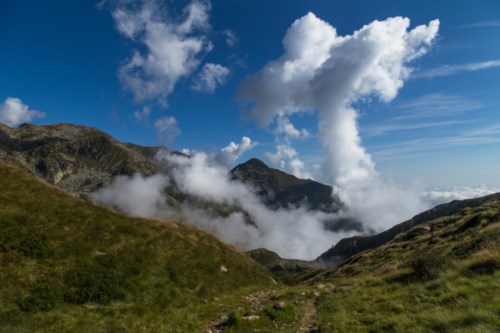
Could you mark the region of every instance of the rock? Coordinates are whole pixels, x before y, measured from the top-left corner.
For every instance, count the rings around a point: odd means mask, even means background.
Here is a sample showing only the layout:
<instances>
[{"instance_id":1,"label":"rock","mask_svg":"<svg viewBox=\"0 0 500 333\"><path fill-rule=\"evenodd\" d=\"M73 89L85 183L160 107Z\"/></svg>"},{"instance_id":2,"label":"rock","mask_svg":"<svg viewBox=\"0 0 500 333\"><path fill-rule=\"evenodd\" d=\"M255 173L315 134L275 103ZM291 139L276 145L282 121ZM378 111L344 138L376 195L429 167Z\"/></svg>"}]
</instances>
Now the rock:
<instances>
[{"instance_id":1,"label":"rock","mask_svg":"<svg viewBox=\"0 0 500 333\"><path fill-rule=\"evenodd\" d=\"M229 271L228 270L224 265L223 265L220 266L220 271L224 273Z\"/></svg>"},{"instance_id":2,"label":"rock","mask_svg":"<svg viewBox=\"0 0 500 333\"><path fill-rule=\"evenodd\" d=\"M279 302L273 305L273 309L280 311L284 309L286 304L284 303L286 302Z\"/></svg>"}]
</instances>

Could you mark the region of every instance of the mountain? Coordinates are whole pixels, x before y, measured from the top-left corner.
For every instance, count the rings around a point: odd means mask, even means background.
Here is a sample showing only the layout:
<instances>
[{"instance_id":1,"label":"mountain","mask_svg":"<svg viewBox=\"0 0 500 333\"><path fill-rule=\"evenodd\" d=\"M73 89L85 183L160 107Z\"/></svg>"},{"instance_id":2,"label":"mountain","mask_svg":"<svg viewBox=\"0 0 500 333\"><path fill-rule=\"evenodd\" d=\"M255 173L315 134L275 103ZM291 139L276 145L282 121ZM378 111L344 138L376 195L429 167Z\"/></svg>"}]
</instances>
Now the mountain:
<instances>
[{"instance_id":1,"label":"mountain","mask_svg":"<svg viewBox=\"0 0 500 333\"><path fill-rule=\"evenodd\" d=\"M93 128L68 124L61 124L41 126L26 124L22 125L18 128L10 128L0 123L0 159L27 169L35 175L71 193L79 195L88 194L105 185L110 184L114 176L121 175L130 175L137 172L147 175L153 174L161 170L153 159L160 147L143 147L132 144L122 143L103 132Z\"/></svg>"},{"instance_id":2,"label":"mountain","mask_svg":"<svg viewBox=\"0 0 500 333\"><path fill-rule=\"evenodd\" d=\"M70 195L53 186L43 183L25 170L0 162L0 296L0 332L111 332L201 332L207 322L241 303L239 296L274 285L268 273L251 259L231 246L224 244L208 233L171 221L150 220L123 216Z\"/></svg>"},{"instance_id":3,"label":"mountain","mask_svg":"<svg viewBox=\"0 0 500 333\"><path fill-rule=\"evenodd\" d=\"M345 208L345 206L337 196L333 194L333 187L308 179L301 179L277 169L271 168L259 159L253 158L246 162L238 165L230 171L231 179L240 181L252 187L266 205L271 208L276 209L280 208L305 207L310 210L328 213L335 213ZM340 217L332 215L331 218L324 222L326 229L333 231L363 231L363 226L361 222L349 217Z\"/></svg>"},{"instance_id":4,"label":"mountain","mask_svg":"<svg viewBox=\"0 0 500 333\"><path fill-rule=\"evenodd\" d=\"M442 204L415 216L409 220L396 225L389 229L376 235L368 236L356 236L343 239L336 244L330 249L318 257L315 262L323 264L327 266L334 266L340 263L344 260L356 254L385 244L396 238L400 234L408 231L414 227L435 219L445 216L453 215L466 208L473 208L478 207L491 200L500 198L500 193L488 196L479 198L464 200L456 200L449 203Z\"/></svg>"},{"instance_id":5,"label":"mountain","mask_svg":"<svg viewBox=\"0 0 500 333\"><path fill-rule=\"evenodd\" d=\"M22 125L18 128L11 128L0 124L0 159L26 169L47 182L73 194L82 195L88 194L104 186L109 185L115 176L139 173L146 176L161 172L168 172L168 167L159 165L154 157L162 147L145 147L119 141L98 129L70 124L60 124L40 126L28 124ZM256 158L239 165L230 172L230 176L254 187L270 207L287 207L305 203L310 209L331 212L338 211L342 206L340 200L332 195L332 188L311 180L304 180L269 167ZM173 184L167 190L168 194L181 201L189 198ZM177 152L170 152L174 154L181 154Z\"/></svg>"},{"instance_id":6,"label":"mountain","mask_svg":"<svg viewBox=\"0 0 500 333\"><path fill-rule=\"evenodd\" d=\"M257 193L262 197L268 205L275 207L282 207L287 208L292 206L304 204L313 210L319 210L327 212L336 212L343 207L341 201L336 197L332 196L333 188L309 179L300 179L294 176L279 170L268 167L265 163L256 158L252 158L246 162L238 165L230 172L232 179L238 180L255 188Z\"/></svg>"}]
</instances>

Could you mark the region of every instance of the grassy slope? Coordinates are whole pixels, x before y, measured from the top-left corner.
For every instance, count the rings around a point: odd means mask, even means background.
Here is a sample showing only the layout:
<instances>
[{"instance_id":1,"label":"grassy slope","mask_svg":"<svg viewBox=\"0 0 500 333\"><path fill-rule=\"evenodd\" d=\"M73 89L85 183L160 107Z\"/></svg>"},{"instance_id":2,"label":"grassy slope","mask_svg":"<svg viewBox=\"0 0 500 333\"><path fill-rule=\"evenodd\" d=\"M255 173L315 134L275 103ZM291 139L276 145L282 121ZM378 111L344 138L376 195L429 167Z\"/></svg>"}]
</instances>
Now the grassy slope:
<instances>
[{"instance_id":1,"label":"grassy slope","mask_svg":"<svg viewBox=\"0 0 500 333\"><path fill-rule=\"evenodd\" d=\"M363 252L349 259L337 268L312 274L303 283L273 296L257 311L246 310L233 312L233 319L225 332L251 332L255 329L264 332L384 332L500 332L500 199L497 195L478 207L466 208L454 215L437 219L416 227L383 246ZM254 321L248 322L243 319L248 313L261 316ZM277 311L272 307L277 302L285 302L285 310ZM303 323L309 314L314 317L309 323ZM311 304L315 305L311 313Z\"/></svg>"},{"instance_id":2,"label":"grassy slope","mask_svg":"<svg viewBox=\"0 0 500 333\"><path fill-rule=\"evenodd\" d=\"M174 223L128 218L71 198L56 189L42 185L26 174L10 167L0 164L0 279L6 282L0 285L0 331L97 332L131 331L199 332L210 326L228 332L292 332L317 330L323 332L500 332L500 200L495 198L478 207L464 209L456 215L440 218L413 229L385 245L356 255L335 269L311 273L302 285L285 288L277 286L269 289L269 278L263 270L237 251L205 233ZM224 273L220 268L222 264L229 270ZM259 316L248 322L248 315ZM225 313L225 319L216 321Z\"/></svg>"},{"instance_id":3,"label":"grassy slope","mask_svg":"<svg viewBox=\"0 0 500 333\"><path fill-rule=\"evenodd\" d=\"M456 215L440 218L413 229L384 246L358 254L345 262L339 267L316 276L311 282L324 285L326 290L318 301L318 311L317 324L322 328L321 332L474 332L500 332L500 200L496 198L479 207L465 209Z\"/></svg>"},{"instance_id":4,"label":"grassy slope","mask_svg":"<svg viewBox=\"0 0 500 333\"><path fill-rule=\"evenodd\" d=\"M23 171L0 163L0 280L4 281L0 286L0 332L19 332L48 331L55 332L168 331L181 332L198 331L214 318L244 301L239 295L268 286L271 280L264 270L243 254L206 233L175 223L125 217L105 209L93 206L71 197L56 188L45 185Z\"/></svg>"}]
</instances>

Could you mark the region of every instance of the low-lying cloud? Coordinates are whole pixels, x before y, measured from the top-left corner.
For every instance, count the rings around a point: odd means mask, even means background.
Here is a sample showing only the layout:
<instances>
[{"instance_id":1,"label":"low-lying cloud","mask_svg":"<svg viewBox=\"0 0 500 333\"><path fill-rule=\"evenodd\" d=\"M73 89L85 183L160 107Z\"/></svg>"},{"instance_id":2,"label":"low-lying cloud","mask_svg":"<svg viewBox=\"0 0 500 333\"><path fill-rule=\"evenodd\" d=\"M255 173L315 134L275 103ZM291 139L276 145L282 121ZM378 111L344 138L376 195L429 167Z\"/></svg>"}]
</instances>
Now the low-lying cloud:
<instances>
[{"instance_id":1,"label":"low-lying cloud","mask_svg":"<svg viewBox=\"0 0 500 333\"><path fill-rule=\"evenodd\" d=\"M432 188L427 190L422 193L422 198L428 205L432 207L437 205L443 203L449 202L453 200L462 200L470 198L474 198L488 195L493 193L500 192L500 188L495 188L484 185L479 185L475 186L468 186L438 187Z\"/></svg>"},{"instance_id":2,"label":"low-lying cloud","mask_svg":"<svg viewBox=\"0 0 500 333\"><path fill-rule=\"evenodd\" d=\"M116 207L125 213L134 216L150 217L155 216L168 216L169 211L165 205L164 189L169 183L169 178L165 175L159 174L149 177L145 177L139 174L135 174L131 177L125 176L120 176L116 177L111 185L92 194L93 199L100 204Z\"/></svg>"},{"instance_id":3,"label":"low-lying cloud","mask_svg":"<svg viewBox=\"0 0 500 333\"><path fill-rule=\"evenodd\" d=\"M196 152L190 157L172 154L162 150L157 156L158 162L163 164L169 174L159 174L147 177L136 174L132 176L117 176L111 185L93 193L92 198L99 204L111 206L125 213L135 216L174 219L198 227L213 233L222 240L232 244L243 250L248 250L262 247L276 252L285 258L314 259L342 239L360 233L356 226L350 228L334 231L325 228L325 223L352 218L351 212L345 211L330 213L309 210L305 207L271 209L265 205L257 195L252 187L230 178L228 168L220 163L211 155L201 152ZM404 190L396 186L388 189L389 182L380 182L378 190L382 193L387 192L393 195L349 197L353 202L346 203L355 206L359 215L371 216L366 233L386 228L385 219L390 218L397 219L409 209L400 202L418 202L424 210L451 200L477 197L492 193L496 190L485 186L469 187L438 188L430 190ZM172 186L190 198L177 205L168 194ZM392 207L390 212L373 211L372 206ZM364 205L355 205L357 200Z\"/></svg>"},{"instance_id":4,"label":"low-lying cloud","mask_svg":"<svg viewBox=\"0 0 500 333\"><path fill-rule=\"evenodd\" d=\"M215 160L213 156L198 151L190 157L169 154L167 151L158 153L158 160L165 165L169 175L157 175L150 177L135 175L131 177L117 177L112 185L93 194L93 199L98 203L112 206L128 214L149 217L173 218L204 229L213 233L223 240L245 250L263 247L275 251L284 257L307 259L313 259L344 237L352 235L357 231L340 231L334 232L325 230L325 222L345 217L344 213L334 214L308 210L304 207L285 209L271 209L266 206L250 187L238 181L230 180L229 169ZM191 198L178 206L168 204L168 199L164 191L170 184L175 184L178 190Z\"/></svg>"}]
</instances>

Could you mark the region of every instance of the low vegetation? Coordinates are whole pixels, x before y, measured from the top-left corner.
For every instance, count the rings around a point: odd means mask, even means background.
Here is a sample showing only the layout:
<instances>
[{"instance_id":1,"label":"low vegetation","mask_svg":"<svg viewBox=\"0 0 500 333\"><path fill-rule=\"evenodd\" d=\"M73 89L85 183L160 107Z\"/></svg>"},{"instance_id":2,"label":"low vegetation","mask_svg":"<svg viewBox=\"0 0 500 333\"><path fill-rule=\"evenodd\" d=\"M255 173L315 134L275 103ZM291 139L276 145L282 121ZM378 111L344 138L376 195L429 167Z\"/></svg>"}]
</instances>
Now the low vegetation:
<instances>
[{"instance_id":1,"label":"low vegetation","mask_svg":"<svg viewBox=\"0 0 500 333\"><path fill-rule=\"evenodd\" d=\"M50 332L167 331L199 331L213 318L230 310L231 306L245 301L240 296L274 284L268 273L251 259L232 247L219 242L216 238L204 232L172 222L157 221L125 217L103 208L93 206L70 196L55 188L42 184L24 172L0 163L0 281L0 332L46 331Z\"/></svg>"},{"instance_id":2,"label":"low vegetation","mask_svg":"<svg viewBox=\"0 0 500 333\"><path fill-rule=\"evenodd\" d=\"M500 332L500 195L489 197L479 206L465 207L456 213L429 221L400 234L387 244L352 256L334 269L320 269L304 262L282 259L270 251L258 250L250 254L277 275L272 279L269 272L246 255L206 233L174 222L125 217L69 196L56 188L40 183L22 170L0 163L0 328L1 332L346 332Z\"/></svg>"}]
</instances>

